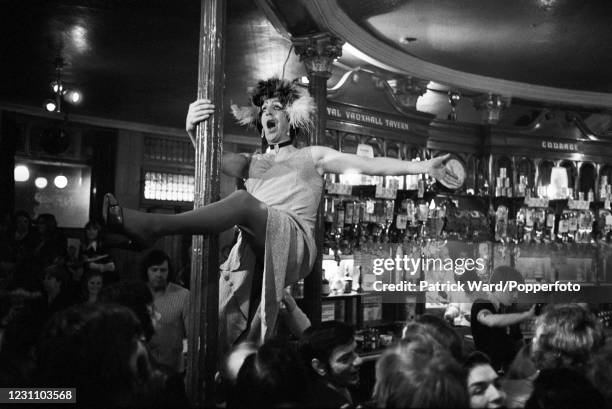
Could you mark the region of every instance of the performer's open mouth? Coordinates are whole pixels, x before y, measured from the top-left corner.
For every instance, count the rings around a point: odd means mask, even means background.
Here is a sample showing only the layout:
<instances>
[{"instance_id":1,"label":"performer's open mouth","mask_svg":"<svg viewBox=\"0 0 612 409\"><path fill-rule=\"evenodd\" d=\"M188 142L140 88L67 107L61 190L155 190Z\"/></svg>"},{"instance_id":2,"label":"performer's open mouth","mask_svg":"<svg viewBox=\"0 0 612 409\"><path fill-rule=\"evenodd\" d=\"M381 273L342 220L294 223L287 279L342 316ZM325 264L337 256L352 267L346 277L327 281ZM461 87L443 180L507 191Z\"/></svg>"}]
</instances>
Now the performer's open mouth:
<instances>
[{"instance_id":1,"label":"performer's open mouth","mask_svg":"<svg viewBox=\"0 0 612 409\"><path fill-rule=\"evenodd\" d=\"M276 129L276 122L273 120L271 119L266 121L266 127L268 131L275 131Z\"/></svg>"}]
</instances>

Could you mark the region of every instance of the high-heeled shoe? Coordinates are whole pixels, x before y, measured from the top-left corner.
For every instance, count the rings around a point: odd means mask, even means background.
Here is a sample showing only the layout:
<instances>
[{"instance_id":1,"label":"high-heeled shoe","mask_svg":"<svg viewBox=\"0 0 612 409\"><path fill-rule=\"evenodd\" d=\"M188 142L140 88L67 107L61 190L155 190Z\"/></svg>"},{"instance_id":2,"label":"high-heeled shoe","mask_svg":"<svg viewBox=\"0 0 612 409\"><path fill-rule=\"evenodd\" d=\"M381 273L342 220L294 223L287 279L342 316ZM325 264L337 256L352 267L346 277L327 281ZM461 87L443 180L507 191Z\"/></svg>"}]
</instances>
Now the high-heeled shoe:
<instances>
[{"instance_id":1,"label":"high-heeled shoe","mask_svg":"<svg viewBox=\"0 0 612 409\"><path fill-rule=\"evenodd\" d=\"M104 225L110 234L107 235L106 240L107 247L120 248L135 251L141 251L149 247L144 243L129 237L125 232L124 223L123 211L116 198L112 194L108 193L104 196L102 214Z\"/></svg>"},{"instance_id":2,"label":"high-heeled shoe","mask_svg":"<svg viewBox=\"0 0 612 409\"><path fill-rule=\"evenodd\" d=\"M114 233L125 235L125 231L123 223L124 221L123 215L123 211L117 200L110 192L104 195L103 203L102 216L104 224L108 231Z\"/></svg>"}]
</instances>

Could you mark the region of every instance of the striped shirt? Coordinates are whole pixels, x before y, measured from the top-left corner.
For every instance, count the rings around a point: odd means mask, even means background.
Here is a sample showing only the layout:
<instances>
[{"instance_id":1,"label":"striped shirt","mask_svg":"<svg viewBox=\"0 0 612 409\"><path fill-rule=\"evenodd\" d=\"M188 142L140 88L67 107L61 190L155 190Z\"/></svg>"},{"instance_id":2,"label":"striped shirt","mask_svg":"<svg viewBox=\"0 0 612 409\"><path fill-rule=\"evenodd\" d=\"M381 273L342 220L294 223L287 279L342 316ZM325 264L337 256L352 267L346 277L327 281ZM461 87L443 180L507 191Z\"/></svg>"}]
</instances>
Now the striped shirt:
<instances>
[{"instance_id":1,"label":"striped shirt","mask_svg":"<svg viewBox=\"0 0 612 409\"><path fill-rule=\"evenodd\" d=\"M184 372L183 353L183 339L187 337L189 297L189 290L173 283L169 283L164 294L154 299L154 305L157 312L161 314L159 325L149 344L151 353L154 359L159 363L165 365L178 372Z\"/></svg>"}]
</instances>

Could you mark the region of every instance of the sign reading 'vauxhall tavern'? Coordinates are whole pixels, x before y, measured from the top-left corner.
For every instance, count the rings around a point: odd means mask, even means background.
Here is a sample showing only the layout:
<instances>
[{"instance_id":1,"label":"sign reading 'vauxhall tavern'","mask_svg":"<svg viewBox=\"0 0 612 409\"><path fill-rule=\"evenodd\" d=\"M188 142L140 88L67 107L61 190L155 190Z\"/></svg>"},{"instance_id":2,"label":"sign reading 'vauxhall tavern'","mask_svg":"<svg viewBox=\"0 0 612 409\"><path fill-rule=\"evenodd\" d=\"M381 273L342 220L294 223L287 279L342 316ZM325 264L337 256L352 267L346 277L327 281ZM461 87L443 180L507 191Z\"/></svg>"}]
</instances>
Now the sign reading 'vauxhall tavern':
<instances>
[{"instance_id":1,"label":"sign reading 'vauxhall tavern'","mask_svg":"<svg viewBox=\"0 0 612 409\"><path fill-rule=\"evenodd\" d=\"M399 130L408 131L412 129L409 123L401 117L395 117L391 115L386 115L370 111L354 110L336 105L332 104L328 104L327 109L327 115L329 119L335 119L368 126L375 126L395 130Z\"/></svg>"}]
</instances>

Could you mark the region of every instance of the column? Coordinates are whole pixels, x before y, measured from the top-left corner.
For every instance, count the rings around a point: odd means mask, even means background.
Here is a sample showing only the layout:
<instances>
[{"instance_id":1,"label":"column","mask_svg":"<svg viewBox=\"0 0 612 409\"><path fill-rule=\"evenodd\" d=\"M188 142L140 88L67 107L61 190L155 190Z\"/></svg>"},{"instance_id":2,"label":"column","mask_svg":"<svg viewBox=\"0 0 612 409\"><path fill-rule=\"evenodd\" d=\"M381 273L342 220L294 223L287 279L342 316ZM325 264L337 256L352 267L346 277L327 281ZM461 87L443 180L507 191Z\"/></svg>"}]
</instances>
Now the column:
<instances>
[{"instance_id":1,"label":"column","mask_svg":"<svg viewBox=\"0 0 612 409\"><path fill-rule=\"evenodd\" d=\"M318 145L323 143L325 135L326 126L327 80L331 75L332 63L342 52L343 41L326 33L306 37L294 38L293 43L296 51L307 70L309 81L309 91L314 98L317 106L314 121L314 131L309 137L309 145ZM322 270L322 252L324 235L323 202L320 202L315 233L317 245L317 256L313 270L304 280L304 309L313 324L319 323L321 319L321 292Z\"/></svg>"},{"instance_id":2,"label":"column","mask_svg":"<svg viewBox=\"0 0 612 409\"><path fill-rule=\"evenodd\" d=\"M198 89L198 98L205 98L213 101L215 105L215 112L208 121L198 126L196 139L195 156L195 188L194 207L198 208L219 200L220 176L219 172L222 152L224 65L225 0L201 0ZM218 263L219 247L217 234L212 236L193 236L188 334L188 354L186 388L192 407L214 407L214 378L217 362L218 300L219 294L218 279Z\"/></svg>"},{"instance_id":3,"label":"column","mask_svg":"<svg viewBox=\"0 0 612 409\"><path fill-rule=\"evenodd\" d=\"M395 94L399 103L400 103L402 107L412 110L416 110L416 105L419 97L425 94L429 80L425 80L409 76L401 77L396 79L396 85Z\"/></svg>"},{"instance_id":4,"label":"column","mask_svg":"<svg viewBox=\"0 0 612 409\"><path fill-rule=\"evenodd\" d=\"M326 126L327 79L331 76L332 64L335 59L341 56L343 41L326 33L311 36L294 38L293 41L296 53L304 64L308 74L309 82L309 91L316 101L317 109L315 115L315 129L313 133L310 137L310 145L322 144L324 138Z\"/></svg>"}]
</instances>

